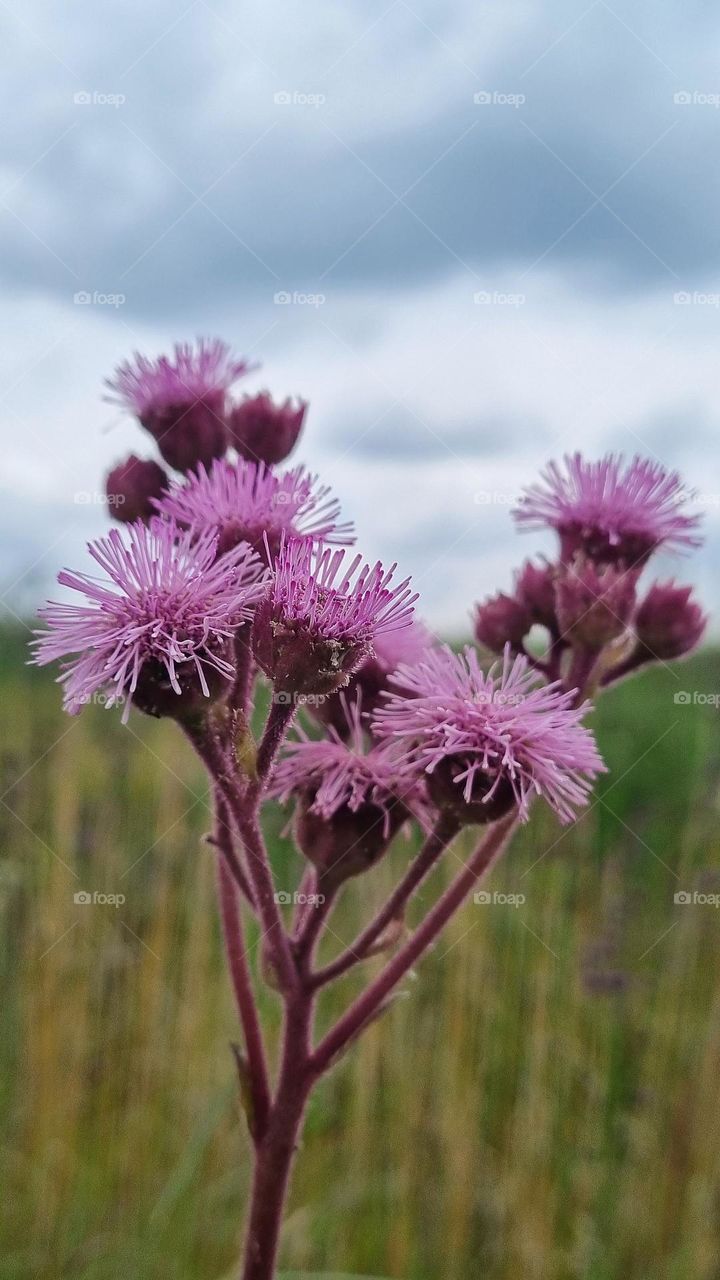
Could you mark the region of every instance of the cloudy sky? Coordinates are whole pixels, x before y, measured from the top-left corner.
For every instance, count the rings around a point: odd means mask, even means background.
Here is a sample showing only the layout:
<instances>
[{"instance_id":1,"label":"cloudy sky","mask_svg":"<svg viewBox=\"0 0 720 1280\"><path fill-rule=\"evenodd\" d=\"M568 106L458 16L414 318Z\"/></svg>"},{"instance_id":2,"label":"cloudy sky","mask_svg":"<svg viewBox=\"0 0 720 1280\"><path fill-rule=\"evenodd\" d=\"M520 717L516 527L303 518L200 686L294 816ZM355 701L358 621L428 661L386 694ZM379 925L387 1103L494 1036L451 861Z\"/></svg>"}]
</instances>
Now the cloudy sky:
<instances>
[{"instance_id":1,"label":"cloudy sky","mask_svg":"<svg viewBox=\"0 0 720 1280\"><path fill-rule=\"evenodd\" d=\"M4 146L0 174L0 390L3 442L0 493L1 592L13 613L30 611L62 563L84 561L83 543L108 523L101 497L105 470L131 449L150 453L150 438L101 399L103 377L133 348L157 354L177 339L217 333L263 364L246 386L302 395L312 402L302 456L330 482L358 527L361 547L414 573L428 618L438 629L462 630L473 599L510 582L512 567L541 543L514 532L509 512L514 497L542 463L568 449L639 451L682 469L705 509L709 544L701 556L663 566L698 585L708 604L715 604L720 533L720 166L720 14L707 1L669 0L665 5L457 0L368 0L340 5L215 1L51 5L50 0L2 0Z\"/></svg>"}]
</instances>

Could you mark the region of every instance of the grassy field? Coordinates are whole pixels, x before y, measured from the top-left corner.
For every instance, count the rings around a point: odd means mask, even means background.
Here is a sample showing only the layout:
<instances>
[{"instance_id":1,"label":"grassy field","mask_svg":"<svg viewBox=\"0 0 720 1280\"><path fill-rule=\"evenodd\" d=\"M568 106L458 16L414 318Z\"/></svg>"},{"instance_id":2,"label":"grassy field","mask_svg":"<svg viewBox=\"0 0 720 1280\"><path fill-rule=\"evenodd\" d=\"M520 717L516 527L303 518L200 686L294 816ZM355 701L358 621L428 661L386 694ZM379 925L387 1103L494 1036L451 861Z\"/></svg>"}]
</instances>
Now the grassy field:
<instances>
[{"instance_id":1,"label":"grassy field","mask_svg":"<svg viewBox=\"0 0 720 1280\"><path fill-rule=\"evenodd\" d=\"M525 896L522 905L468 903L407 989L407 994L328 1078L314 1100L297 1169L282 1254L288 1273L345 1273L402 1280L716 1280L720 1273L720 911L709 901L674 902L675 893L720 894L718 709L674 701L678 691L720 692L720 655L708 653L676 668L657 671L607 696L594 722L610 770L586 816L566 832L539 810L487 887ZM215 915L212 852L201 840L209 819L204 778L173 726L134 716L127 728L98 706L73 721L63 716L53 678L23 666L23 636L4 632L0 680L2 705L0 1107L0 1275L3 1280L226 1280L232 1277L250 1165L227 1042L237 1037ZM332 926L345 941L408 852L401 842L388 862L347 892ZM274 814L271 833L279 887L293 889L300 869ZM79 891L125 896L121 905L75 903ZM347 980L322 1011L325 1020L350 996L355 980ZM453 870L452 857L425 894L427 902ZM278 1004L268 996L265 1018L277 1030Z\"/></svg>"}]
</instances>

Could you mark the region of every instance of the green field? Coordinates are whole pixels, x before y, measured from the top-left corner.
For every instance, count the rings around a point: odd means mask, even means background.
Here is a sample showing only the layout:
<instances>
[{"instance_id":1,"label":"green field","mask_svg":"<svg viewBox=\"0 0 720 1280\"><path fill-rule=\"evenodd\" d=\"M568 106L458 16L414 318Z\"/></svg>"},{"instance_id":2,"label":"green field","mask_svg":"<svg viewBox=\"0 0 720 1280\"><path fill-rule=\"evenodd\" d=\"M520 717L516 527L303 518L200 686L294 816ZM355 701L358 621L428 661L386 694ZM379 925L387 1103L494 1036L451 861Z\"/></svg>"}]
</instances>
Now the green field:
<instances>
[{"instance_id":1,"label":"green field","mask_svg":"<svg viewBox=\"0 0 720 1280\"><path fill-rule=\"evenodd\" d=\"M609 769L586 816L567 832L539 809L487 887L525 896L524 904L466 905L398 1003L324 1082L313 1101L296 1173L281 1257L287 1273L391 1277L400 1280L716 1280L720 1273L720 911L709 901L675 903L675 893L720 894L718 709L675 702L678 691L720 692L720 654L707 653L679 667L657 670L607 696L594 720ZM0 1054L0 1275L3 1280L228 1280L233 1276L250 1163L227 1043L237 1037L215 915L212 853L201 840L209 821L204 777L173 725L133 716L128 727L99 706L68 720L51 675L24 667L23 636L4 632L0 680L3 715L0 898L3 937ZM346 941L409 849L399 841L387 863L350 886L332 922L337 937ZM275 813L270 830L279 887L294 888L300 869ZM124 895L122 904L75 904L79 891ZM329 995L324 1020L350 996L354 978ZM456 865L452 856L424 895L427 902ZM279 1008L269 994L263 1016L276 1032Z\"/></svg>"}]
</instances>

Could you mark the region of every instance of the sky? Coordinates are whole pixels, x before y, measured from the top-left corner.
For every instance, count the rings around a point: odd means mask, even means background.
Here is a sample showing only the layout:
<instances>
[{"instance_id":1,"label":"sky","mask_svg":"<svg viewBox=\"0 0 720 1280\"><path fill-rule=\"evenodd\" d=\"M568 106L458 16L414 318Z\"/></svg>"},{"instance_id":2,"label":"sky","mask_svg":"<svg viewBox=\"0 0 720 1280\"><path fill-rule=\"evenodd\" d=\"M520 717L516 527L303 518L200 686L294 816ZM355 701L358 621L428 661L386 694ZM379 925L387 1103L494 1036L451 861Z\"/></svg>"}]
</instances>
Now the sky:
<instances>
[{"instance_id":1,"label":"sky","mask_svg":"<svg viewBox=\"0 0 720 1280\"><path fill-rule=\"evenodd\" d=\"M217 334L262 365L243 388L303 396L311 405L298 458L320 472L357 524L359 549L413 574L430 625L456 635L467 629L472 602L511 583L513 568L552 540L516 532L510 513L514 500L547 460L576 449L644 454L681 470L705 514L706 547L691 559L664 559L661 573L695 583L709 608L715 607L720 540L720 220L720 14L711 3L626 4L399 0L328 5L209 0L91 5L87 0L3 0L0 13L4 137L0 171L0 395L3 448L0 472L0 591L8 616L32 613L64 563L86 568L85 542L107 529L104 473L129 451L152 455L152 442L136 423L102 400L103 380L133 349L157 355L177 340Z\"/></svg>"}]
</instances>

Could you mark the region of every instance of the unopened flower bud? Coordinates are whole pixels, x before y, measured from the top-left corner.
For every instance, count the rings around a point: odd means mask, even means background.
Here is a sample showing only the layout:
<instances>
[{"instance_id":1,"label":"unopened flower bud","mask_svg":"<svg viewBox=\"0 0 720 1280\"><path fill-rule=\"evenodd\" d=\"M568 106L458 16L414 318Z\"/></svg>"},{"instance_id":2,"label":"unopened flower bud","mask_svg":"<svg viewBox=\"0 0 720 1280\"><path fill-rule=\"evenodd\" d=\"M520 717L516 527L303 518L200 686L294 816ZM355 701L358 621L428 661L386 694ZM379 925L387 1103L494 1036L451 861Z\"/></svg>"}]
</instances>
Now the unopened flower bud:
<instances>
[{"instance_id":1,"label":"unopened flower bud","mask_svg":"<svg viewBox=\"0 0 720 1280\"><path fill-rule=\"evenodd\" d=\"M680 657L696 647L702 637L707 620L700 607L692 598L692 588L676 586L673 582L654 584L641 604L635 622L635 631L639 643L649 656L665 660Z\"/></svg>"},{"instance_id":2,"label":"unopened flower bud","mask_svg":"<svg viewBox=\"0 0 720 1280\"><path fill-rule=\"evenodd\" d=\"M545 627L555 636L558 629L555 602L555 587L556 567L544 560L539 566L528 560L517 575L515 582L515 597L528 610L533 622Z\"/></svg>"},{"instance_id":3,"label":"unopened flower bud","mask_svg":"<svg viewBox=\"0 0 720 1280\"><path fill-rule=\"evenodd\" d=\"M575 646L598 652L626 631L635 607L637 575L608 566L601 569L588 560L577 559L556 580L556 594L557 615L563 637Z\"/></svg>"},{"instance_id":4,"label":"unopened flower bud","mask_svg":"<svg viewBox=\"0 0 720 1280\"><path fill-rule=\"evenodd\" d=\"M250 461L274 465L281 462L290 454L298 439L308 407L306 402L299 400L295 406L289 397L281 404L276 404L268 392L262 392L256 396L248 397L232 408L228 422L230 440L240 455Z\"/></svg>"},{"instance_id":5,"label":"unopened flower bud","mask_svg":"<svg viewBox=\"0 0 720 1280\"><path fill-rule=\"evenodd\" d=\"M501 592L476 607L475 634L478 642L484 645L494 653L502 653L508 642L514 650L521 648L523 640L532 625L532 619L526 607L515 598Z\"/></svg>"},{"instance_id":6,"label":"unopened flower bud","mask_svg":"<svg viewBox=\"0 0 720 1280\"><path fill-rule=\"evenodd\" d=\"M193 470L199 464L209 466L215 458L221 457L227 449L228 439L226 420L224 414L224 392L214 392L188 403L180 403L154 409L141 417L142 424L153 437L164 460L177 471L185 472Z\"/></svg>"},{"instance_id":7,"label":"unopened flower bud","mask_svg":"<svg viewBox=\"0 0 720 1280\"><path fill-rule=\"evenodd\" d=\"M329 817L313 809L314 795L310 793L300 801L297 808L295 828L298 847L319 872L321 886L326 889L335 888L346 880L367 871L379 861L404 823L411 817L410 812L399 799L380 805L368 802L353 811L347 804L340 807Z\"/></svg>"},{"instance_id":8,"label":"unopened flower bud","mask_svg":"<svg viewBox=\"0 0 720 1280\"><path fill-rule=\"evenodd\" d=\"M148 520L156 513L151 499L160 497L167 487L168 477L164 469L152 460L141 459L131 454L125 461L119 464L108 474L106 482L106 495L110 512L114 518L121 522L129 523L139 519Z\"/></svg>"}]
</instances>

